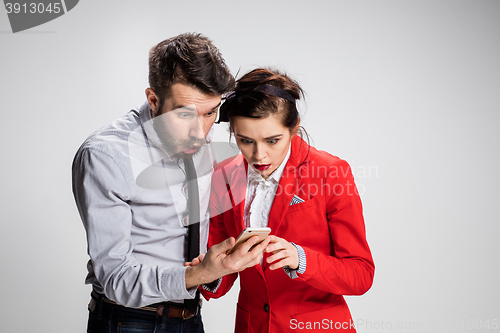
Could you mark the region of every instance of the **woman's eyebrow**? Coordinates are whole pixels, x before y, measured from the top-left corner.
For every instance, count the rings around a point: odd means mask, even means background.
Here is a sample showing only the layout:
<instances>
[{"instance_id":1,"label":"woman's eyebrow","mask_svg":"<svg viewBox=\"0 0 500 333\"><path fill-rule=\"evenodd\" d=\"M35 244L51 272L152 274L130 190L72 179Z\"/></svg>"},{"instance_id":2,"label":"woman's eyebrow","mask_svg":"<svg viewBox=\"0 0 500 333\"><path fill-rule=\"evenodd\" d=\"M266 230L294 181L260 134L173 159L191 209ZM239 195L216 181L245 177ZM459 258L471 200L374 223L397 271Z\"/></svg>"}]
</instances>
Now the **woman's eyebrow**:
<instances>
[{"instance_id":1,"label":"woman's eyebrow","mask_svg":"<svg viewBox=\"0 0 500 333\"><path fill-rule=\"evenodd\" d=\"M283 136L283 134L278 134L274 135L264 138L264 140L269 140L278 138ZM236 134L236 136L246 139L253 140L252 138L239 134Z\"/></svg>"},{"instance_id":2,"label":"woman's eyebrow","mask_svg":"<svg viewBox=\"0 0 500 333\"><path fill-rule=\"evenodd\" d=\"M281 134L277 134L269 137L265 138L264 139L264 140L268 140L275 139L284 135Z\"/></svg>"},{"instance_id":3,"label":"woman's eyebrow","mask_svg":"<svg viewBox=\"0 0 500 333\"><path fill-rule=\"evenodd\" d=\"M237 136L244 139L253 140L253 139L246 136L240 134L236 134L236 136Z\"/></svg>"}]
</instances>

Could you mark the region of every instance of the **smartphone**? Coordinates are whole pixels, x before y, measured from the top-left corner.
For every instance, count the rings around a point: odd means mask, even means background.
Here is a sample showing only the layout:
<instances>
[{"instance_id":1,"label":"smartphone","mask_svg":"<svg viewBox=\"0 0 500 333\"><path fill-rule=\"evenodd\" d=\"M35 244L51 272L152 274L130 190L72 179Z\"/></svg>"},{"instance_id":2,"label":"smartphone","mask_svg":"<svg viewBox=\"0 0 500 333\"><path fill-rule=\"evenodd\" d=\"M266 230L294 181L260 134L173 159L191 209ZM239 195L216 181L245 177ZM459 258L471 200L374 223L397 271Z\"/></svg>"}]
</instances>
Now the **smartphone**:
<instances>
[{"instance_id":1,"label":"smartphone","mask_svg":"<svg viewBox=\"0 0 500 333\"><path fill-rule=\"evenodd\" d=\"M271 231L271 228L267 227L248 227L250 228L245 228L238 237L235 244L233 248L231 248L227 254L230 254L237 250L245 241L254 236L258 236L259 238L258 242L250 248L250 251L254 247L260 243L268 236Z\"/></svg>"}]
</instances>

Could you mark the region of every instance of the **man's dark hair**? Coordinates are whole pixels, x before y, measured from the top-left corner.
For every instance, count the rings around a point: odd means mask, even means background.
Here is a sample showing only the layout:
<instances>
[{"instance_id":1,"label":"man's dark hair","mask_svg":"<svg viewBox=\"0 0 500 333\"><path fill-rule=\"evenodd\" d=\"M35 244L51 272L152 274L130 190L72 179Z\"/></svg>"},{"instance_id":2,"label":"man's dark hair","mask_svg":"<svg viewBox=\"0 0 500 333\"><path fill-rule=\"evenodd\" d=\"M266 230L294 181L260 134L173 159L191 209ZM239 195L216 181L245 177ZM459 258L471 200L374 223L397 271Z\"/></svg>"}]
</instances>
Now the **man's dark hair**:
<instances>
[{"instance_id":1,"label":"man's dark hair","mask_svg":"<svg viewBox=\"0 0 500 333\"><path fill-rule=\"evenodd\" d=\"M193 86L202 92L209 95L221 95L230 91L234 88L235 81L218 49L213 44L210 39L200 34L186 33L175 37L170 38L159 43L150 50L149 57L149 85L158 96L162 100L169 95L171 86L176 83L181 83Z\"/></svg>"}]
</instances>

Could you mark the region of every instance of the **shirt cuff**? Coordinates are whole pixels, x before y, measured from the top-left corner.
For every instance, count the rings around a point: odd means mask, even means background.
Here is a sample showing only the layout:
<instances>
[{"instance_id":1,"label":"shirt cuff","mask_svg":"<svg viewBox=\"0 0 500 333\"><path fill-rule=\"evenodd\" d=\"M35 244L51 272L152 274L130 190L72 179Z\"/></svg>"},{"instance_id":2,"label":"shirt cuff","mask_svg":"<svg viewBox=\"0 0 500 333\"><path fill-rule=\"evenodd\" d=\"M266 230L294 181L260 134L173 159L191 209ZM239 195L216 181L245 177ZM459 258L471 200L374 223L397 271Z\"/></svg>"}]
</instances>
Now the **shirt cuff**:
<instances>
[{"instance_id":1,"label":"shirt cuff","mask_svg":"<svg viewBox=\"0 0 500 333\"><path fill-rule=\"evenodd\" d=\"M161 290L167 300L172 300L193 299L196 294L197 287L186 289L185 275L185 271L188 267L168 267L162 272L161 279Z\"/></svg>"},{"instance_id":2,"label":"shirt cuff","mask_svg":"<svg viewBox=\"0 0 500 333\"><path fill-rule=\"evenodd\" d=\"M292 279L298 278L298 274L303 274L306 270L306 264L307 264L305 252L301 246L296 244L292 242L289 242L297 249L299 260L299 264L297 269L292 269L288 266L284 266L283 269L286 274Z\"/></svg>"},{"instance_id":3,"label":"shirt cuff","mask_svg":"<svg viewBox=\"0 0 500 333\"><path fill-rule=\"evenodd\" d=\"M203 289L208 291L212 293L216 293L216 292L221 284L222 280L222 278L218 278L218 279L208 284L203 284L202 287Z\"/></svg>"}]
</instances>

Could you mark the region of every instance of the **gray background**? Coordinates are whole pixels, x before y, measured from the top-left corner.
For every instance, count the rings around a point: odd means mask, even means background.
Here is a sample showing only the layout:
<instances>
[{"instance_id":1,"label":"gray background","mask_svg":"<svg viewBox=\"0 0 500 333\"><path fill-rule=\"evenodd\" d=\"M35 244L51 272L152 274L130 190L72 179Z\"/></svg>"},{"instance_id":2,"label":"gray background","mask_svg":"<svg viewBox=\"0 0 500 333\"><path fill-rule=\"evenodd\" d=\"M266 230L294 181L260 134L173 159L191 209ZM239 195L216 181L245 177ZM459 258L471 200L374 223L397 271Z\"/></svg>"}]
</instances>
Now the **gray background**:
<instances>
[{"instance_id":1,"label":"gray background","mask_svg":"<svg viewBox=\"0 0 500 333\"><path fill-rule=\"evenodd\" d=\"M153 44L182 32L202 32L211 38L222 52L234 74L260 66L273 66L286 71L300 82L308 95L303 108L303 124L311 135L315 146L350 161L362 195L368 237L376 264L374 287L362 297L346 297L359 332L429 332L492 331L500 319L499 228L498 200L499 196L500 44L500 1L188 1L108 1L86 0L60 18L20 34L11 34L5 10L0 8L0 89L2 117L0 135L1 162L0 183L0 332L85 332L90 287L84 284L87 257L85 234L71 194L71 161L78 147L91 132L142 103L147 82L147 54ZM232 332L237 289L228 296L205 303L203 313L207 332ZM226 142L228 134L223 126L217 127L216 139Z\"/></svg>"}]
</instances>

